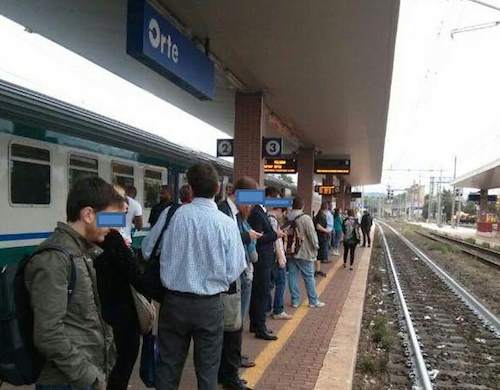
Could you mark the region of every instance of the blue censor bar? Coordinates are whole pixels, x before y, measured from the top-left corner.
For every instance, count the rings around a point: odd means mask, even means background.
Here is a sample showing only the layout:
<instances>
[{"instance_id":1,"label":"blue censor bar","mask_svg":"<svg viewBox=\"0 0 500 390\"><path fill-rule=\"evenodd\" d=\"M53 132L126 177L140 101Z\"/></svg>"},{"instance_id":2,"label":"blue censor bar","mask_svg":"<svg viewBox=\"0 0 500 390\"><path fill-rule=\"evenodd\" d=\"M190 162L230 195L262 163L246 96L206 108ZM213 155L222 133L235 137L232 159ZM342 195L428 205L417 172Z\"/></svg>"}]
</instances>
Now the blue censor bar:
<instances>
[{"instance_id":1,"label":"blue censor bar","mask_svg":"<svg viewBox=\"0 0 500 390\"><path fill-rule=\"evenodd\" d=\"M100 228L118 228L126 226L126 213L116 212L97 212L97 221L96 226Z\"/></svg>"},{"instance_id":2,"label":"blue censor bar","mask_svg":"<svg viewBox=\"0 0 500 390\"><path fill-rule=\"evenodd\" d=\"M204 53L197 48L193 42L182 34L162 15L150 4L145 0L128 0L127 31L127 53L165 77L183 89L202 100L212 100L214 96L214 64Z\"/></svg>"},{"instance_id":3,"label":"blue censor bar","mask_svg":"<svg viewBox=\"0 0 500 390\"><path fill-rule=\"evenodd\" d=\"M293 198L265 198L265 190L236 190L236 203L240 205L264 205L265 207L276 208L291 208L293 203Z\"/></svg>"}]
</instances>

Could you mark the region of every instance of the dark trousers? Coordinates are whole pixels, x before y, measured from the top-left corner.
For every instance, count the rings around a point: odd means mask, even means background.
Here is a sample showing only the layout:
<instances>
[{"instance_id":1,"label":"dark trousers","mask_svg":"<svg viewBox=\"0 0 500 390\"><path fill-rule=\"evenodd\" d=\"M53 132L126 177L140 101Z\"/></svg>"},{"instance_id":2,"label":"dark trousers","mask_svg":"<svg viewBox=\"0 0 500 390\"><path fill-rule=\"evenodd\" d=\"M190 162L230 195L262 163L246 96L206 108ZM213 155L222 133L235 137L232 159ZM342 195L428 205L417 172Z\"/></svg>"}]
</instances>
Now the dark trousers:
<instances>
[{"instance_id":1,"label":"dark trousers","mask_svg":"<svg viewBox=\"0 0 500 390\"><path fill-rule=\"evenodd\" d=\"M222 355L218 374L219 382L225 384L232 384L237 385L240 383L239 370L241 363L242 332L242 328L241 330L230 332L224 332L223 340Z\"/></svg>"},{"instance_id":2,"label":"dark trousers","mask_svg":"<svg viewBox=\"0 0 500 390\"><path fill-rule=\"evenodd\" d=\"M220 295L209 297L201 297L167 291L160 309L159 324L159 337L160 357L157 370L156 388L163 390L174 390L178 388L186 358L192 338L194 342L194 362L199 390L215 390L217 386L217 377L222 351L224 322L224 310Z\"/></svg>"},{"instance_id":3,"label":"dark trousers","mask_svg":"<svg viewBox=\"0 0 500 390\"><path fill-rule=\"evenodd\" d=\"M349 244L345 242L344 243L344 250L343 257L344 265L347 261L348 253L350 253L350 265L352 266L354 261L356 244Z\"/></svg>"},{"instance_id":4,"label":"dark trousers","mask_svg":"<svg viewBox=\"0 0 500 390\"><path fill-rule=\"evenodd\" d=\"M317 258L317 260L319 260L323 262L328 261L328 251L329 247L330 235L322 234L324 233L319 233L318 235L319 247Z\"/></svg>"},{"instance_id":5,"label":"dark trousers","mask_svg":"<svg viewBox=\"0 0 500 390\"><path fill-rule=\"evenodd\" d=\"M257 332L267 332L266 321L266 312L269 306L269 301L271 285L271 267L255 267L254 273L254 277L252 285L252 290L250 308L250 328L254 329Z\"/></svg>"},{"instance_id":6,"label":"dark trousers","mask_svg":"<svg viewBox=\"0 0 500 390\"><path fill-rule=\"evenodd\" d=\"M366 244L366 240L368 243L368 245L371 245L370 230L370 228L362 228L363 240L363 246L367 245Z\"/></svg>"},{"instance_id":7,"label":"dark trousers","mask_svg":"<svg viewBox=\"0 0 500 390\"><path fill-rule=\"evenodd\" d=\"M107 386L107 390L126 390L128 387L128 383L136 361L138 354L140 342L140 332L137 323L123 321L123 322L112 327L117 356L115 364L109 376Z\"/></svg>"}]
</instances>

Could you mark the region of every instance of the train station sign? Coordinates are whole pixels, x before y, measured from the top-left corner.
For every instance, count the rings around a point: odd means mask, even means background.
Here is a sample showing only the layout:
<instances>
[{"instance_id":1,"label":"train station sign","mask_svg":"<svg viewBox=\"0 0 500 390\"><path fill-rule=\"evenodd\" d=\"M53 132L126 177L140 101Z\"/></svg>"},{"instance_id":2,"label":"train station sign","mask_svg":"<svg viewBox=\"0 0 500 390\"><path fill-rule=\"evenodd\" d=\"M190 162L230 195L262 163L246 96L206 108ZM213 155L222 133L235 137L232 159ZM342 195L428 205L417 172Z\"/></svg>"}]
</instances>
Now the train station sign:
<instances>
[{"instance_id":1,"label":"train station sign","mask_svg":"<svg viewBox=\"0 0 500 390\"><path fill-rule=\"evenodd\" d=\"M127 53L150 68L159 73L180 87L201 100L210 100L214 98L214 64L194 43L179 31L155 8L145 0L128 0L127 29Z\"/></svg>"},{"instance_id":2,"label":"train station sign","mask_svg":"<svg viewBox=\"0 0 500 390\"><path fill-rule=\"evenodd\" d=\"M333 185L316 185L314 188L315 192L316 192L320 195L334 195L335 193L335 186Z\"/></svg>"},{"instance_id":3,"label":"train station sign","mask_svg":"<svg viewBox=\"0 0 500 390\"><path fill-rule=\"evenodd\" d=\"M264 173L278 173L293 174L297 173L297 163L296 159L292 158L266 158L264 166Z\"/></svg>"},{"instance_id":4,"label":"train station sign","mask_svg":"<svg viewBox=\"0 0 500 390\"><path fill-rule=\"evenodd\" d=\"M262 157L277 157L281 156L283 148L283 139L281 138L268 138L264 137L263 139L262 146Z\"/></svg>"},{"instance_id":5,"label":"train station sign","mask_svg":"<svg viewBox=\"0 0 500 390\"><path fill-rule=\"evenodd\" d=\"M234 155L234 140L232 139L217 139L217 145L216 156L219 157L233 157Z\"/></svg>"},{"instance_id":6,"label":"train station sign","mask_svg":"<svg viewBox=\"0 0 500 390\"><path fill-rule=\"evenodd\" d=\"M476 193L470 193L468 196L468 201L470 202L474 202L479 203L480 201L480 194ZM490 202L497 202L497 195L488 195L487 197L487 201Z\"/></svg>"},{"instance_id":7,"label":"train station sign","mask_svg":"<svg viewBox=\"0 0 500 390\"><path fill-rule=\"evenodd\" d=\"M351 159L319 159L315 161L315 174L327 174L346 175L350 175L350 171Z\"/></svg>"}]
</instances>

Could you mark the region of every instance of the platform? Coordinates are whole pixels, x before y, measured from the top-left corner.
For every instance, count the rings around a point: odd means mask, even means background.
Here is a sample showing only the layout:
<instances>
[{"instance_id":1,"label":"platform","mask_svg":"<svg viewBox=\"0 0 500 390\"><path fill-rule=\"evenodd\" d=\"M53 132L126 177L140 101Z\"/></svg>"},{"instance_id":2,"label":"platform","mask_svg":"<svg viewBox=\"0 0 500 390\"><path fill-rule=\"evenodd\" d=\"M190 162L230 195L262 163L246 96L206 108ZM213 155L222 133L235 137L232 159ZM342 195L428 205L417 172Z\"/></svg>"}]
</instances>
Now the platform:
<instances>
[{"instance_id":1,"label":"platform","mask_svg":"<svg viewBox=\"0 0 500 390\"><path fill-rule=\"evenodd\" d=\"M471 239L475 240L476 244L481 245L486 243L490 245L490 247L500 247L500 236L492 237L486 237L477 233L476 229L473 229L465 227L460 227L453 228L449 225L444 225L440 227L436 224L432 223L416 222L409 222L415 225L444 234L457 238L464 240Z\"/></svg>"},{"instance_id":2,"label":"platform","mask_svg":"<svg viewBox=\"0 0 500 390\"><path fill-rule=\"evenodd\" d=\"M275 332L279 339L271 342L256 339L248 330L248 322L245 326L243 342L243 352L256 362L256 367L242 371L242 377L248 381L248 385L257 390L291 389L298 390L343 390L350 389L354 372L368 270L371 253L371 248L358 247L353 271L342 267L342 260L340 256L331 256L332 263L322 265L322 270L327 273L327 277L317 279L317 288L320 300L326 303L325 308L309 308L302 280L300 284L301 288L302 305L296 309L291 308L288 287L285 298L285 309L289 314L293 314L293 319L289 321L268 319L266 325ZM192 390L197 389L191 350L186 363L180 388L182 390ZM139 377L138 362L129 386L130 390L146 389ZM1 390L25 390L32 387L13 387L4 384Z\"/></svg>"}]
</instances>

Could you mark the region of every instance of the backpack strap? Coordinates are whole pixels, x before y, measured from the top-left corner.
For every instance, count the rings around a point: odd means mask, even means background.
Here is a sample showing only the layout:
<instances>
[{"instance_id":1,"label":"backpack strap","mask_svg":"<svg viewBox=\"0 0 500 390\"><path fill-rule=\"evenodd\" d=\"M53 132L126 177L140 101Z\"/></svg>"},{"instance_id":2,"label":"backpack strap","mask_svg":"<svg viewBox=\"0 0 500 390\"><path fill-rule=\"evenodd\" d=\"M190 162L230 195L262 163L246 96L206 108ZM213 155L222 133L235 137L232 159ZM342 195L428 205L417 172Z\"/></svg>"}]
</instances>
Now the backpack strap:
<instances>
[{"instance_id":1,"label":"backpack strap","mask_svg":"<svg viewBox=\"0 0 500 390\"><path fill-rule=\"evenodd\" d=\"M76 268L74 260L74 255L65 248L61 246L48 244L50 245L41 247L37 249L31 254L30 258L33 258L34 256L44 252L53 251L57 251L63 254L70 259L71 268L68 283L68 289L67 293L68 297L68 302L69 302L73 294L76 284Z\"/></svg>"},{"instance_id":2,"label":"backpack strap","mask_svg":"<svg viewBox=\"0 0 500 390\"><path fill-rule=\"evenodd\" d=\"M181 207L183 205L177 204L173 204L168 210L166 218L165 223L157 240L154 245L153 250L151 253L151 257L157 253L162 240L163 236L167 229L169 225L170 221L177 209Z\"/></svg>"}]
</instances>

